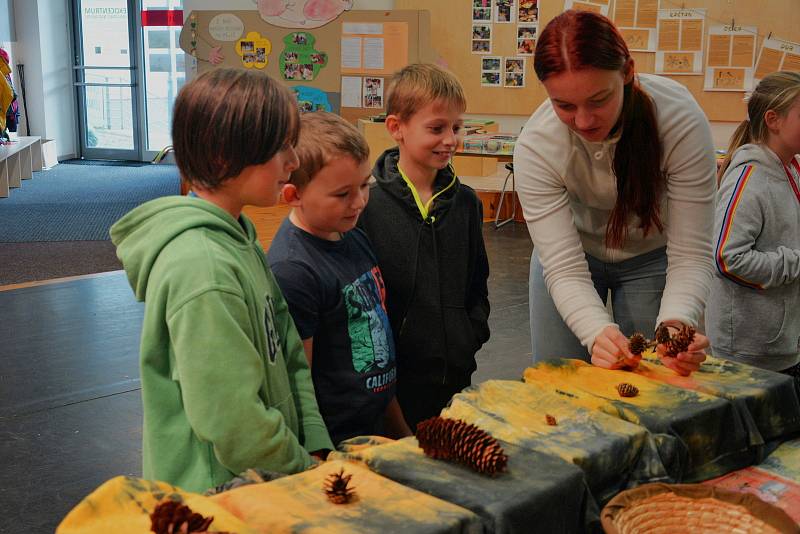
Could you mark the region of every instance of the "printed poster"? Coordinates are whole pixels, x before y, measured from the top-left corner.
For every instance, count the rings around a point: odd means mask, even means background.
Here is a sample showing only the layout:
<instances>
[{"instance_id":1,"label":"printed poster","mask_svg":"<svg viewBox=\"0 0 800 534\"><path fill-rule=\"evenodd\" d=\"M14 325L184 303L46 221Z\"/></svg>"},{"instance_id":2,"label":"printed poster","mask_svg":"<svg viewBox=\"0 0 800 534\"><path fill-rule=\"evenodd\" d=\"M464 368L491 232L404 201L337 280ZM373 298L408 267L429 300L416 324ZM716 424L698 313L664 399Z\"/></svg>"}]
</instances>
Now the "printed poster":
<instances>
[{"instance_id":1,"label":"printed poster","mask_svg":"<svg viewBox=\"0 0 800 534\"><path fill-rule=\"evenodd\" d=\"M609 16L609 0L566 0L564 9L567 10L571 9L581 11L589 11L601 14L605 16Z\"/></svg>"},{"instance_id":2,"label":"printed poster","mask_svg":"<svg viewBox=\"0 0 800 534\"><path fill-rule=\"evenodd\" d=\"M659 5L659 0L616 0L613 19L620 32L625 40L628 47L631 51L640 51L655 52L657 44L657 24Z\"/></svg>"},{"instance_id":3,"label":"printed poster","mask_svg":"<svg viewBox=\"0 0 800 534\"><path fill-rule=\"evenodd\" d=\"M753 87L757 30L756 26L710 25L707 43L706 64L704 86L705 91L750 91Z\"/></svg>"},{"instance_id":4,"label":"printed poster","mask_svg":"<svg viewBox=\"0 0 800 534\"><path fill-rule=\"evenodd\" d=\"M655 60L655 74L688 75L703 74L703 40L706 9L659 9L658 14L658 29L657 48Z\"/></svg>"},{"instance_id":5,"label":"printed poster","mask_svg":"<svg viewBox=\"0 0 800 534\"><path fill-rule=\"evenodd\" d=\"M764 40L756 65L754 76L754 86L761 79L770 73L781 70L800 72L800 44L795 43L774 37L769 37Z\"/></svg>"}]
</instances>

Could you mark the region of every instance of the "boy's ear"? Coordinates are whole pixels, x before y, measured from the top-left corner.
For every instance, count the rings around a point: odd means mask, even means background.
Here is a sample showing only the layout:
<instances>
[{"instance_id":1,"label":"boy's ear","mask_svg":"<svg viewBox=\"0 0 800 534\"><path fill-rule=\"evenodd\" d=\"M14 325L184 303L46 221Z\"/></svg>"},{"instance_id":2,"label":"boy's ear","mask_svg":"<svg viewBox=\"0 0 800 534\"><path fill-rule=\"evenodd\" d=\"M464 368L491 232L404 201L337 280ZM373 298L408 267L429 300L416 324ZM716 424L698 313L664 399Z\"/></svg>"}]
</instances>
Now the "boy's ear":
<instances>
[{"instance_id":1,"label":"boy's ear","mask_svg":"<svg viewBox=\"0 0 800 534\"><path fill-rule=\"evenodd\" d=\"M387 116L385 122L387 130L391 136L395 141L399 143L402 139L402 134L400 126L400 119L396 115L392 114Z\"/></svg>"},{"instance_id":2,"label":"boy's ear","mask_svg":"<svg viewBox=\"0 0 800 534\"><path fill-rule=\"evenodd\" d=\"M298 207L302 204L300 196L300 192L297 186L290 183L288 183L283 186L282 193L284 199L287 204L293 207Z\"/></svg>"}]
</instances>

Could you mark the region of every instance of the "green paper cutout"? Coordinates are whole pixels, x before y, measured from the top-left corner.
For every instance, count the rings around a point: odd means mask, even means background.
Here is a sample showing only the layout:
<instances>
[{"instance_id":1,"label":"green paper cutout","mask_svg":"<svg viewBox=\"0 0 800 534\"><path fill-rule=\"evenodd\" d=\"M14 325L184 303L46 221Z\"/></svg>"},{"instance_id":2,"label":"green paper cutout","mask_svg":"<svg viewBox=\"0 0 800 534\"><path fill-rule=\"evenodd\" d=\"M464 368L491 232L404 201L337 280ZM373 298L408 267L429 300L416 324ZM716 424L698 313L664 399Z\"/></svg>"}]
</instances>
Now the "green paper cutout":
<instances>
[{"instance_id":1,"label":"green paper cutout","mask_svg":"<svg viewBox=\"0 0 800 534\"><path fill-rule=\"evenodd\" d=\"M306 82L313 81L318 75L321 69L327 65L328 59L327 53L318 51L314 48L315 38L310 32L292 32L283 37L284 49L279 56L279 65L281 74L284 80Z\"/></svg>"}]
</instances>

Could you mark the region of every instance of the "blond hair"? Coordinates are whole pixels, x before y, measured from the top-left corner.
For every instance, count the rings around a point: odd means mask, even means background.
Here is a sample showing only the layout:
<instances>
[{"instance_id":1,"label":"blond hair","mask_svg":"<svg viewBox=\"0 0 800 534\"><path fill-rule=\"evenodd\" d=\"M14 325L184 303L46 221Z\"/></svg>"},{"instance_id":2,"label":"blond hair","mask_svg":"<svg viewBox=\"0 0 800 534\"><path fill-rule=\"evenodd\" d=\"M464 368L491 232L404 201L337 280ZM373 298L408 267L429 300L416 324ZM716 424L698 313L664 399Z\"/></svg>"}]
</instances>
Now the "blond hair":
<instances>
[{"instance_id":1,"label":"blond hair","mask_svg":"<svg viewBox=\"0 0 800 534\"><path fill-rule=\"evenodd\" d=\"M779 71L770 74L763 78L752 93L748 100L747 111L748 118L740 123L731 138L726 157L719 169L718 180L722 178L729 165L734 152L744 144L753 143L763 143L767 141L769 132L764 117L767 111L772 110L781 117L785 116L800 94L800 72Z\"/></svg>"},{"instance_id":2,"label":"blond hair","mask_svg":"<svg viewBox=\"0 0 800 534\"><path fill-rule=\"evenodd\" d=\"M401 120L407 120L417 111L425 105L431 102L442 102L447 105L455 107L463 112L466 108L466 101L462 87L458 79L450 72L434 64L413 64L405 67L393 74L388 89L386 99L386 115L395 115Z\"/></svg>"},{"instance_id":3,"label":"blond hair","mask_svg":"<svg viewBox=\"0 0 800 534\"><path fill-rule=\"evenodd\" d=\"M321 169L335 159L343 157L349 157L359 164L367 160L369 156L369 148L363 135L351 124L339 116L334 114L322 111L301 114L300 123L300 132L296 150L299 160L299 167L291 175L289 182L299 188L305 187Z\"/></svg>"}]
</instances>

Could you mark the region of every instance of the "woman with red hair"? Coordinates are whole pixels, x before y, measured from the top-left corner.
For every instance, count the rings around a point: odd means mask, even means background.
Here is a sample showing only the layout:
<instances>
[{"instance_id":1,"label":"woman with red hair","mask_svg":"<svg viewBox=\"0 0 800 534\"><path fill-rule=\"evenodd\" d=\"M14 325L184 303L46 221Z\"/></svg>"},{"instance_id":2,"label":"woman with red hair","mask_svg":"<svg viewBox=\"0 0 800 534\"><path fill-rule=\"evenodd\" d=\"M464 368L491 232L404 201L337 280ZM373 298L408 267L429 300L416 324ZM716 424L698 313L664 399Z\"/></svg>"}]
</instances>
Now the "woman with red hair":
<instances>
[{"instance_id":1,"label":"woman with red hair","mask_svg":"<svg viewBox=\"0 0 800 534\"><path fill-rule=\"evenodd\" d=\"M708 121L688 90L669 78L634 73L634 62L620 33L608 19L595 13L567 11L554 18L538 37L533 67L550 98L534 112L520 135L514 154L517 189L534 246L530 283L531 326L534 361L563 357L590 359L597 366L608 368L636 367L640 358L629 351L626 337L636 332L648 334L660 323L676 330L684 325L697 326L708 293L713 264L711 242L715 188L715 157ZM663 345L657 347L664 364L684 376L698 369L709 343L706 337L698 333L687 351L669 358ZM610 291L614 317L608 314L605 304Z\"/></svg>"}]
</instances>

